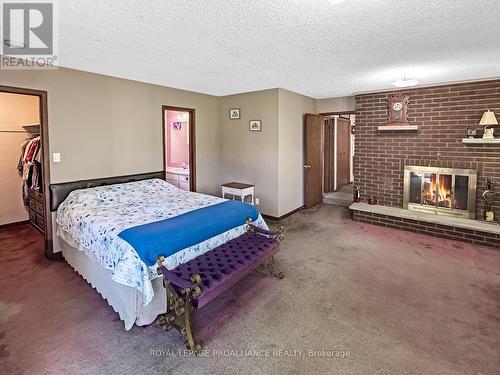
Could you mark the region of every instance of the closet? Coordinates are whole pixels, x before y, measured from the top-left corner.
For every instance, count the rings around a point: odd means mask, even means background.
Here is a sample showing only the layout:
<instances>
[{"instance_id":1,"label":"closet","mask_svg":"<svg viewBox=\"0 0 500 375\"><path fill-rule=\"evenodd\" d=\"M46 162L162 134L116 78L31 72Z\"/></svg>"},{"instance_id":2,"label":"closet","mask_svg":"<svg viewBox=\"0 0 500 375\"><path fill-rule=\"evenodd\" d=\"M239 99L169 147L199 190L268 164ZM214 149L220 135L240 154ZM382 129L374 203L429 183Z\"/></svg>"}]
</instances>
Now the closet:
<instances>
[{"instance_id":1,"label":"closet","mask_svg":"<svg viewBox=\"0 0 500 375\"><path fill-rule=\"evenodd\" d=\"M43 163L42 142L40 124L40 100L39 96L0 91L0 227L29 222L39 231L44 232L45 224L45 199L42 167Z\"/></svg>"},{"instance_id":2,"label":"closet","mask_svg":"<svg viewBox=\"0 0 500 375\"><path fill-rule=\"evenodd\" d=\"M43 189L41 157L41 139L39 133L35 136L27 140L21 147L20 161L18 165L18 170L21 169L23 183L22 188L23 200L28 211L29 221L39 230L43 233L45 226L45 209Z\"/></svg>"}]
</instances>

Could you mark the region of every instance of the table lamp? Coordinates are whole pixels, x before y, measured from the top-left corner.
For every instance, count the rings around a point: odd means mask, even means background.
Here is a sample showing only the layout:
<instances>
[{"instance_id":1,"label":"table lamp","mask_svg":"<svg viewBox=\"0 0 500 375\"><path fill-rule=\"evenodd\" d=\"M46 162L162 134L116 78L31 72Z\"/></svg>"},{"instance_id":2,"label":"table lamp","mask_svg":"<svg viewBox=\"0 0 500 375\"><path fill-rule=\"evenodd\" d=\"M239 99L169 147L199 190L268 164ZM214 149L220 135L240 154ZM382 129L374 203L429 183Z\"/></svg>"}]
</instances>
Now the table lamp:
<instances>
[{"instance_id":1,"label":"table lamp","mask_svg":"<svg viewBox=\"0 0 500 375\"><path fill-rule=\"evenodd\" d=\"M495 116L494 112L493 112L489 110L485 112L484 112L479 124L485 127L484 129L483 138L488 139L492 139L494 138L493 133L494 133L494 129L489 129L488 126L495 125L499 124Z\"/></svg>"}]
</instances>

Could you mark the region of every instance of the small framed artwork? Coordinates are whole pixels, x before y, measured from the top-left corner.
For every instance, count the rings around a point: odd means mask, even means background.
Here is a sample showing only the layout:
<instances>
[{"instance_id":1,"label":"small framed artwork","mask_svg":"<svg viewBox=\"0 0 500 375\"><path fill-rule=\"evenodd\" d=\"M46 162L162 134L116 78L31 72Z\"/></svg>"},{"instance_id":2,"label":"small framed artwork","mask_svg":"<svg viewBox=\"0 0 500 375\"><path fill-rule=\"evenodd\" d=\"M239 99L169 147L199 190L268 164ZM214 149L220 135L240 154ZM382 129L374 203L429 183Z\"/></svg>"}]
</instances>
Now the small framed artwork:
<instances>
[{"instance_id":1,"label":"small framed artwork","mask_svg":"<svg viewBox=\"0 0 500 375\"><path fill-rule=\"evenodd\" d=\"M249 130L252 131L261 131L261 120L250 120L249 125Z\"/></svg>"},{"instance_id":2,"label":"small framed artwork","mask_svg":"<svg viewBox=\"0 0 500 375\"><path fill-rule=\"evenodd\" d=\"M240 119L240 109L238 108L234 108L229 110L229 118L233 120L236 119Z\"/></svg>"},{"instance_id":3,"label":"small framed artwork","mask_svg":"<svg viewBox=\"0 0 500 375\"><path fill-rule=\"evenodd\" d=\"M176 130L181 130L182 128L182 122L178 121L176 121L171 123L171 127Z\"/></svg>"}]
</instances>

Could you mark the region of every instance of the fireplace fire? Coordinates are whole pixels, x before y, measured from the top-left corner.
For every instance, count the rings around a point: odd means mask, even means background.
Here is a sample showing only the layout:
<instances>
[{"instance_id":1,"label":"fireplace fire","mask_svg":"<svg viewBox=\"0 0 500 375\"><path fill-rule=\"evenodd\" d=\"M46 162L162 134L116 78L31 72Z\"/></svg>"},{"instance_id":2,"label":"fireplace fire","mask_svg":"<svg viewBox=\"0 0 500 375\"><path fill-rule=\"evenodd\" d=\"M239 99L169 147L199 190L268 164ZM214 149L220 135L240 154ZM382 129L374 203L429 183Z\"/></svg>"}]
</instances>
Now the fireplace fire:
<instances>
[{"instance_id":1,"label":"fireplace fire","mask_svg":"<svg viewBox=\"0 0 500 375\"><path fill-rule=\"evenodd\" d=\"M468 169L440 168L416 166L406 166L404 172L404 182L403 205L406 209L431 212L474 219L475 217L475 203L477 171Z\"/></svg>"}]
</instances>

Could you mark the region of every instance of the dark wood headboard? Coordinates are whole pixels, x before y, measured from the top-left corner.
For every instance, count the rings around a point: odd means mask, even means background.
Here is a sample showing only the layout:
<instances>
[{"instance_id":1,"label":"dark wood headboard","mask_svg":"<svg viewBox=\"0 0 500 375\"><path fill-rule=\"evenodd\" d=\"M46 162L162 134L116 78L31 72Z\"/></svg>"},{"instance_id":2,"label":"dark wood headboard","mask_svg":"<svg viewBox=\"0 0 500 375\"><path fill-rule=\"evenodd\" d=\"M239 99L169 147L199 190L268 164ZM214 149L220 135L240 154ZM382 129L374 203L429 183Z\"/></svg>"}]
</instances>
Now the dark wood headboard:
<instances>
[{"instance_id":1,"label":"dark wood headboard","mask_svg":"<svg viewBox=\"0 0 500 375\"><path fill-rule=\"evenodd\" d=\"M95 187L116 184L131 182L156 178L165 179L165 172L150 172L152 173L147 173L131 175L112 177L87 180L84 180L69 182L55 184L51 184L49 188L50 192L50 207L51 211L56 211L59 206L73 190L90 188Z\"/></svg>"}]
</instances>

